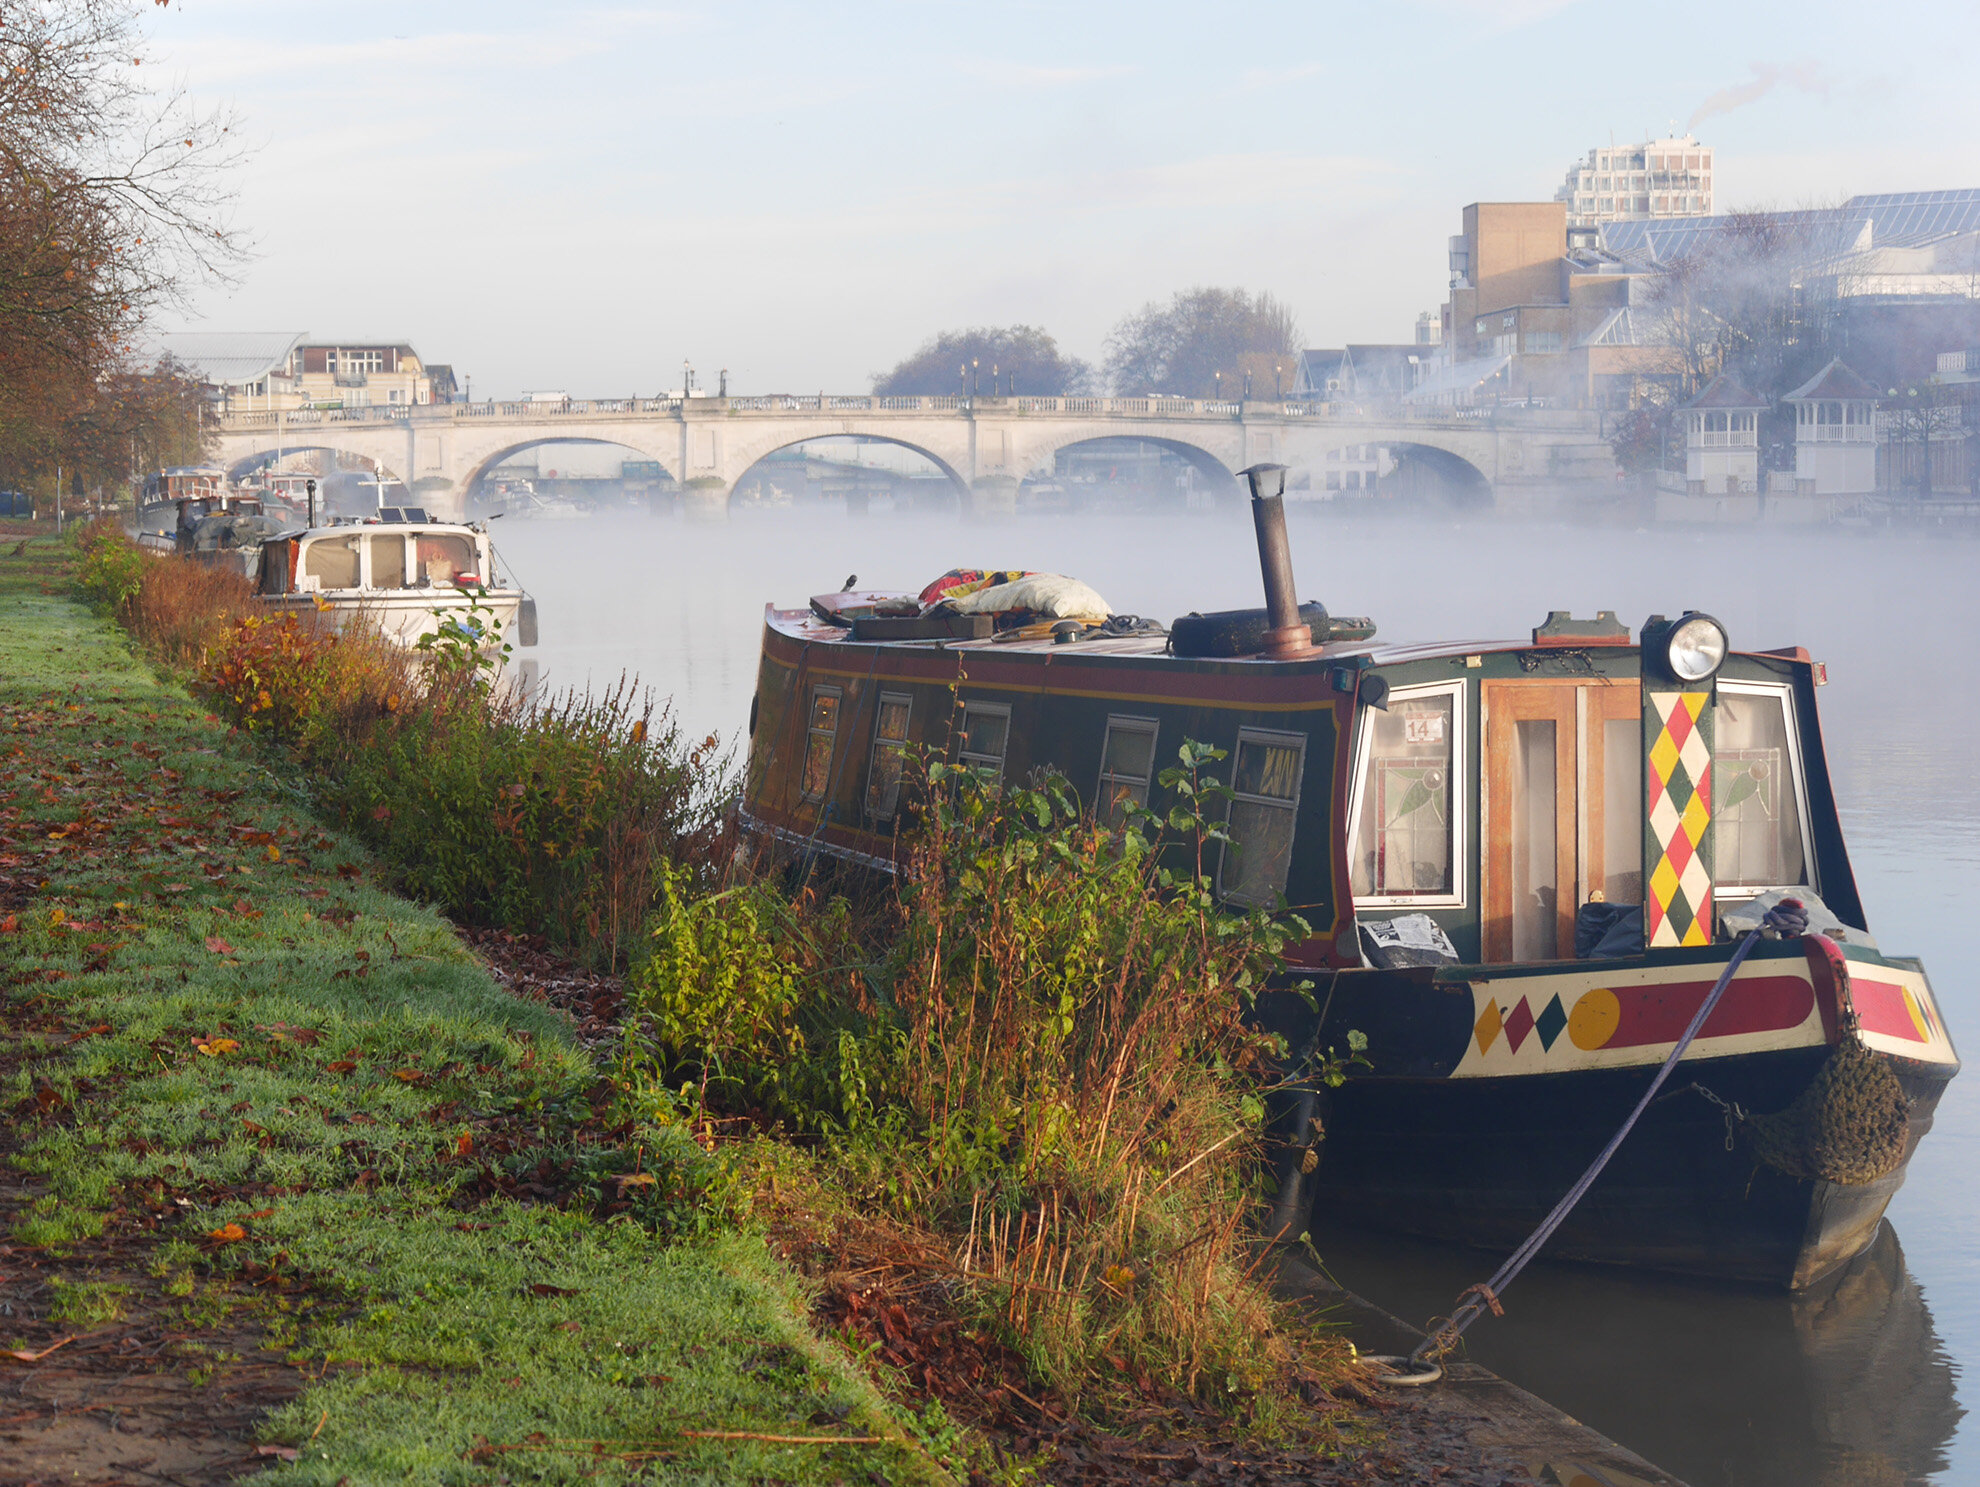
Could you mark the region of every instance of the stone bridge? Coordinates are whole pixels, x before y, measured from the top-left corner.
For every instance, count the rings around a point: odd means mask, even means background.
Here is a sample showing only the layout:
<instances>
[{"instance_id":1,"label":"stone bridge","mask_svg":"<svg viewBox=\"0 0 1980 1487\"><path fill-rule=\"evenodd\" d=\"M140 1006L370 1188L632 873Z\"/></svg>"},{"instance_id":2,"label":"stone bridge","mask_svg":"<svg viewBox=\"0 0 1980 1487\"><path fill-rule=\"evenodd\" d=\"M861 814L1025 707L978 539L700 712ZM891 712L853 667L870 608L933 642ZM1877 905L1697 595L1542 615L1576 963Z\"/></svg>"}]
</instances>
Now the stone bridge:
<instances>
[{"instance_id":1,"label":"stone bridge","mask_svg":"<svg viewBox=\"0 0 1980 1487\"><path fill-rule=\"evenodd\" d=\"M361 458L404 480L434 514L463 515L469 493L485 472L521 450L560 441L616 444L660 465L684 487L690 507L719 512L742 477L766 455L806 440L851 435L897 443L925 455L953 480L972 511L989 516L1014 507L1018 483L1027 475L1051 472L1059 450L1096 439L1135 438L1169 449L1202 471L1216 489L1248 464L1273 460L1309 474L1317 492L1327 457L1355 446L1380 445L1404 453L1446 483L1514 507L1529 505L1538 491L1591 480L1612 484L1616 467L1597 414L1552 409L1500 408L1366 410L1341 404L1273 401L1221 402L1173 398L833 396L834 394L501 402L225 414L212 426L218 459L238 475L290 453L321 449Z\"/></svg>"}]
</instances>

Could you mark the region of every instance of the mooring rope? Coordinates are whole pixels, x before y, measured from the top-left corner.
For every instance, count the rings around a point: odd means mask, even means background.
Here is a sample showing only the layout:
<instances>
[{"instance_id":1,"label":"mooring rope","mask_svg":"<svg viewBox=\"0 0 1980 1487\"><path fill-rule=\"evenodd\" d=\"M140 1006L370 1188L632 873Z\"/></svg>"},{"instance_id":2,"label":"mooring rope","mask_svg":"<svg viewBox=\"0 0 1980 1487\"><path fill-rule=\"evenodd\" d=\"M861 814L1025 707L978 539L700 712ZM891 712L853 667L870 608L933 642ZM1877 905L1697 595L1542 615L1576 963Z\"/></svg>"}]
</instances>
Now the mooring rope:
<instances>
[{"instance_id":1,"label":"mooring rope","mask_svg":"<svg viewBox=\"0 0 1980 1487\"><path fill-rule=\"evenodd\" d=\"M1472 1322L1488 1310L1502 1316L1501 1295L1563 1223L1591 1187L1657 1095L1722 998L1741 964L1767 928L1786 938L1806 933L1808 921L1806 911L1798 900L1784 899L1767 912L1761 923L1744 936L1710 992L1626 1120L1580 1178L1489 1280L1462 1293L1451 1317L1422 1341L1406 1361L1421 1372L1449 1353Z\"/></svg>"}]
</instances>

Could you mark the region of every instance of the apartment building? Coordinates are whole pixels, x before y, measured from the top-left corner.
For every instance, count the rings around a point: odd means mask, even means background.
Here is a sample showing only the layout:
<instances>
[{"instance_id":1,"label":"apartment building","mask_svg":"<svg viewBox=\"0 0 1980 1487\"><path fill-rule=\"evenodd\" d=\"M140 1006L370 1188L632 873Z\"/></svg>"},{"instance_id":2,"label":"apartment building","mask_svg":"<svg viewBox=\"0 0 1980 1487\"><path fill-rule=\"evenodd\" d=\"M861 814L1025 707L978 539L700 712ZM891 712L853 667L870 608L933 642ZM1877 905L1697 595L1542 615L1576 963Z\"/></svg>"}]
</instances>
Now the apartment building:
<instances>
[{"instance_id":1,"label":"apartment building","mask_svg":"<svg viewBox=\"0 0 1980 1487\"><path fill-rule=\"evenodd\" d=\"M1593 149L1569 170L1554 199L1566 207L1569 227L1588 227L1610 222L1713 215L1713 150L1688 134L1624 146Z\"/></svg>"},{"instance_id":2,"label":"apartment building","mask_svg":"<svg viewBox=\"0 0 1980 1487\"><path fill-rule=\"evenodd\" d=\"M428 368L409 343L380 338L346 342L313 339L304 333L175 332L157 336L157 350L188 368L204 383L209 401L229 411L290 411L303 408L331 409L380 405L417 405L435 402L437 371L439 401L449 401L454 380L450 367Z\"/></svg>"}]
</instances>

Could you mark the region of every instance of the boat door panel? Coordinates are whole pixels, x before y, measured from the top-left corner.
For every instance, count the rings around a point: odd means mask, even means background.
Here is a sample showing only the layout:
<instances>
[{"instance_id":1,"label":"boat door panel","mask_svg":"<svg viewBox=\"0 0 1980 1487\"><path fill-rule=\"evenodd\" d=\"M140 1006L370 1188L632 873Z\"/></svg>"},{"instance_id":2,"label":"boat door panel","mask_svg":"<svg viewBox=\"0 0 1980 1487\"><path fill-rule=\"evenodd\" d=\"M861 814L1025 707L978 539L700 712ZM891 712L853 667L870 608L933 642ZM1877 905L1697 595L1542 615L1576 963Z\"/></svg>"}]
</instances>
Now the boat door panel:
<instances>
[{"instance_id":1,"label":"boat door panel","mask_svg":"<svg viewBox=\"0 0 1980 1487\"><path fill-rule=\"evenodd\" d=\"M1487 963L1543 960L1571 956L1576 864L1576 688L1553 683L1489 682L1484 685L1486 827L1483 856L1482 950Z\"/></svg>"},{"instance_id":2,"label":"boat door panel","mask_svg":"<svg viewBox=\"0 0 1980 1487\"><path fill-rule=\"evenodd\" d=\"M1639 686L1610 679L1579 681L1489 681L1483 685L1486 830L1484 834L1482 950L1486 963L1512 963L1573 957L1576 908L1599 895L1615 903L1642 902L1641 849L1644 795Z\"/></svg>"}]
</instances>

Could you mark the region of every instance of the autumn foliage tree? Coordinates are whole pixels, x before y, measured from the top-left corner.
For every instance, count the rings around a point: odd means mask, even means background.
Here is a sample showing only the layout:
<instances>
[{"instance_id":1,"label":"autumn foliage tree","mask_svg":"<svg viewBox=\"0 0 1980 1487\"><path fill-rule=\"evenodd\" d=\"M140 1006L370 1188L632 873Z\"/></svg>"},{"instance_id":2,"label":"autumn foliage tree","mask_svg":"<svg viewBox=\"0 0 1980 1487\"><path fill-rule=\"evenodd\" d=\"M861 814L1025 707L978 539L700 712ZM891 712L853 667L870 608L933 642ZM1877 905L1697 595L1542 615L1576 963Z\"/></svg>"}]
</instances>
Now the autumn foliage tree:
<instances>
[{"instance_id":1,"label":"autumn foliage tree","mask_svg":"<svg viewBox=\"0 0 1980 1487\"><path fill-rule=\"evenodd\" d=\"M181 92L152 90L144 81L142 8L132 0L0 0L0 481L32 479L58 464L99 477L128 472L135 448L182 445L189 387L170 365L143 367L136 348L143 317L240 262L242 243L229 226L227 173L237 154L228 118L196 107Z\"/></svg>"}]
</instances>

